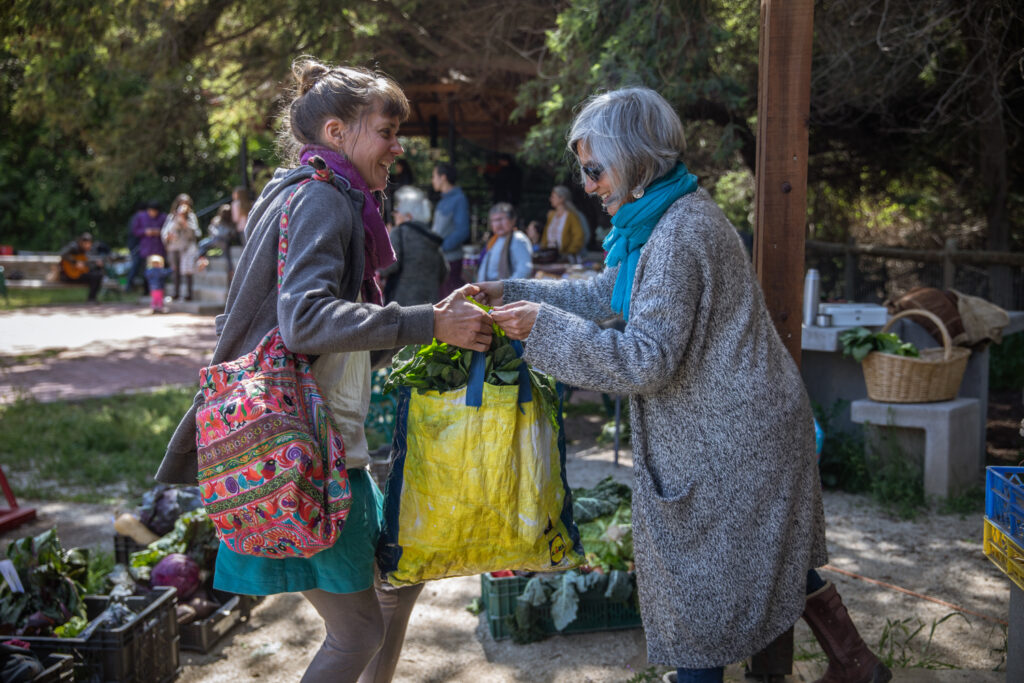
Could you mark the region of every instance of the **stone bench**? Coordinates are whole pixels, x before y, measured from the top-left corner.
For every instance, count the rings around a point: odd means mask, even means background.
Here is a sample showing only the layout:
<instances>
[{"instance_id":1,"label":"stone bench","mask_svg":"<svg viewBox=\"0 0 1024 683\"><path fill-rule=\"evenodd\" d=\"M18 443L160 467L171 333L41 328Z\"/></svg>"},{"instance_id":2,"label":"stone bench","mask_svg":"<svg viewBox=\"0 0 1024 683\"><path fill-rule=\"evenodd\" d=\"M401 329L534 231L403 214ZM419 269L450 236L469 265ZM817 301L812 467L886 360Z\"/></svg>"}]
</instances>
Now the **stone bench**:
<instances>
[{"instance_id":1,"label":"stone bench","mask_svg":"<svg viewBox=\"0 0 1024 683\"><path fill-rule=\"evenodd\" d=\"M979 451L979 400L974 398L957 398L944 402L899 404L875 402L869 399L854 400L851 404L851 420L856 423L872 425L880 429L924 430L923 463L925 496L944 498L960 493L977 483L984 469L984 453Z\"/></svg>"},{"instance_id":2,"label":"stone bench","mask_svg":"<svg viewBox=\"0 0 1024 683\"><path fill-rule=\"evenodd\" d=\"M0 267L4 268L5 275L8 286L19 281L53 281L57 279L60 263L60 254L48 253L35 254L0 255Z\"/></svg>"}]
</instances>

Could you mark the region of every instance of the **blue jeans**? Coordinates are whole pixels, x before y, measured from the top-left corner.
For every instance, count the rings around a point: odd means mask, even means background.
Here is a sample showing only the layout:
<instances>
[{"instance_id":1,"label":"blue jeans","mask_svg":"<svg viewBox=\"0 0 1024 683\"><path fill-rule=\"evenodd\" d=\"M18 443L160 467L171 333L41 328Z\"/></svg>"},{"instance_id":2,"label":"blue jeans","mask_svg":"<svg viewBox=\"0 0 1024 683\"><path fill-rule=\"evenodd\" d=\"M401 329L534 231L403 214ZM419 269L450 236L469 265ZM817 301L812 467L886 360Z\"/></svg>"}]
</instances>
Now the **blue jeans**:
<instances>
[{"instance_id":1,"label":"blue jeans","mask_svg":"<svg viewBox=\"0 0 1024 683\"><path fill-rule=\"evenodd\" d=\"M681 668L677 669L676 683L722 683L724 674L724 667L711 667L713 668L695 669L687 669Z\"/></svg>"}]
</instances>

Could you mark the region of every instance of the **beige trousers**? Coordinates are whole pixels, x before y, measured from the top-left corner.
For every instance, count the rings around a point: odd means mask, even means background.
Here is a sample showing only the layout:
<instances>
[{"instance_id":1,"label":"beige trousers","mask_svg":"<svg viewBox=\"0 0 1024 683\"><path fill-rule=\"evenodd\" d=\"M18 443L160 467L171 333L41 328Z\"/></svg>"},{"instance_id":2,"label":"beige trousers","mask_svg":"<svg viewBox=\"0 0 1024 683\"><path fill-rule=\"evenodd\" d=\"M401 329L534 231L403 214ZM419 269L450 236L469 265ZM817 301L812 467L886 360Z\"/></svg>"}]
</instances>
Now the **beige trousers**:
<instances>
[{"instance_id":1,"label":"beige trousers","mask_svg":"<svg viewBox=\"0 0 1024 683\"><path fill-rule=\"evenodd\" d=\"M310 602L325 621L327 634L324 642L306 670L301 683L389 683L392 679L403 644L408 621L423 584L398 588L385 585L350 594L338 594L316 589L302 592L303 596Z\"/></svg>"}]
</instances>

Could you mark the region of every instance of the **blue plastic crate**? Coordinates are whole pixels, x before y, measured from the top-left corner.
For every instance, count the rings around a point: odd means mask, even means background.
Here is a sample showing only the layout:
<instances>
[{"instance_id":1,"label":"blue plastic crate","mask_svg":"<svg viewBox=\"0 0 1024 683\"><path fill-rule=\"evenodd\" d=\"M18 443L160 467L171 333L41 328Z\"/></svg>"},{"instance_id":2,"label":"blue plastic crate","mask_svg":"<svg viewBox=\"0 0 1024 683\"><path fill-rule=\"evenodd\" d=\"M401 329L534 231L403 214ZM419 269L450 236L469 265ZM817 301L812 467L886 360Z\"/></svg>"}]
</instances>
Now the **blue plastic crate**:
<instances>
[{"instance_id":1,"label":"blue plastic crate","mask_svg":"<svg viewBox=\"0 0 1024 683\"><path fill-rule=\"evenodd\" d=\"M986 479L986 502L985 513L987 518L1020 546L1024 546L1024 467L994 466L987 468Z\"/></svg>"}]
</instances>

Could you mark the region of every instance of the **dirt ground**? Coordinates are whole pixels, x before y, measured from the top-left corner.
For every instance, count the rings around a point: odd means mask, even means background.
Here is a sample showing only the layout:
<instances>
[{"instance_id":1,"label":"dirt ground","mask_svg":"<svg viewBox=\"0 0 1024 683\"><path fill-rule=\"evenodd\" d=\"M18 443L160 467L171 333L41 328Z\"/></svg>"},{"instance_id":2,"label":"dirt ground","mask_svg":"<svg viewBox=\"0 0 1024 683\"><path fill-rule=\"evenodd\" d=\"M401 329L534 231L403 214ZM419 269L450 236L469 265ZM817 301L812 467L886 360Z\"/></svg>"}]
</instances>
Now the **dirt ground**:
<instances>
[{"instance_id":1,"label":"dirt ground","mask_svg":"<svg viewBox=\"0 0 1024 683\"><path fill-rule=\"evenodd\" d=\"M895 681L1002 681L1010 582L982 553L982 517L928 513L911 522L892 518L866 497L827 491L825 501L830 563L821 573L835 583L867 643L891 653L903 666L896 670ZM164 383L189 382L209 355L213 340L211 318L183 315L152 316L130 305L91 308L65 307L0 313L0 400L9 400L14 392L34 395L42 400L147 388ZM487 628L487 614L473 615L465 607L481 594L478 576L435 581L426 587L413 614L395 680L401 682L625 682L647 667L642 629L559 636L525 646L492 639ZM268 598L255 608L252 619L230 631L209 654L182 652L181 681L298 680L323 636L323 625L301 595L287 594ZM0 539L15 538L56 525L65 545L97 545L111 550L113 510L106 506L19 501L38 510L38 521L0 535ZM595 444L600 418L575 418L566 425L570 442L567 470L570 486L590 486L609 474L627 483L632 479L630 453L624 448L616 465L612 448ZM813 658L818 649L803 621L794 628L797 656L792 681L808 681L820 676L824 666ZM739 664L728 669L727 679L743 680ZM578 393L574 400L597 401L597 396ZM52 347L66 349L58 353L42 353Z\"/></svg>"}]
</instances>

